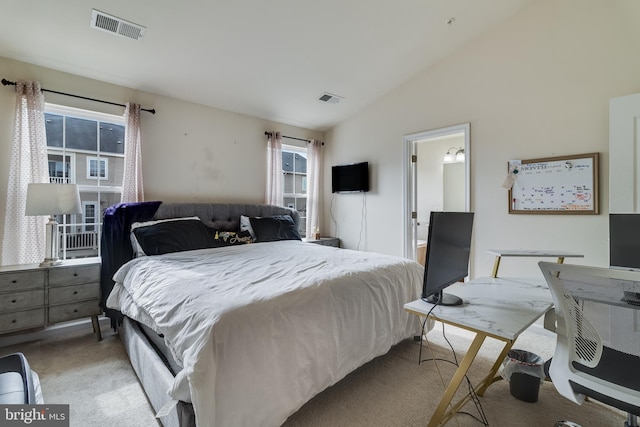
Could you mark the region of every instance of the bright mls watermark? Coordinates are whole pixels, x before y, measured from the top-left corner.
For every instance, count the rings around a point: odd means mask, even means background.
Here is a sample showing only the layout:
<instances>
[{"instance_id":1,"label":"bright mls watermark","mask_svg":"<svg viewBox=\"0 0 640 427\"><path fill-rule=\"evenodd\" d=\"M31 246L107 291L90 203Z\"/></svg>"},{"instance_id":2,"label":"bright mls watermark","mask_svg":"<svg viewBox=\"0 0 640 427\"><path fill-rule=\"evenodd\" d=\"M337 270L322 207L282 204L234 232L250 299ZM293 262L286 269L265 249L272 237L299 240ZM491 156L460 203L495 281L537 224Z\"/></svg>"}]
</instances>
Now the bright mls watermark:
<instances>
[{"instance_id":1,"label":"bright mls watermark","mask_svg":"<svg viewBox=\"0 0 640 427\"><path fill-rule=\"evenodd\" d=\"M37 405L0 405L0 427L30 426L39 427L69 427L69 404L55 404L49 405L39 404Z\"/></svg>"}]
</instances>

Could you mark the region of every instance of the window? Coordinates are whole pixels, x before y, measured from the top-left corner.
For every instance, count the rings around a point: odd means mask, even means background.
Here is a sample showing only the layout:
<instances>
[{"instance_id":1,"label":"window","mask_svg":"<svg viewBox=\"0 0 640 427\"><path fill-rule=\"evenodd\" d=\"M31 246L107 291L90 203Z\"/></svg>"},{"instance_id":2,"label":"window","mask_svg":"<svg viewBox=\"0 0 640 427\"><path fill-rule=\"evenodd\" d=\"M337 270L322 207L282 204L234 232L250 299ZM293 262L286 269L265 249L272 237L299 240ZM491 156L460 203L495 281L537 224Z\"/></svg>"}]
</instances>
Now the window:
<instances>
[{"instance_id":1,"label":"window","mask_svg":"<svg viewBox=\"0 0 640 427\"><path fill-rule=\"evenodd\" d=\"M74 170L71 165L75 158L70 155L63 156L53 153L48 153L48 165L50 181L52 183L58 183L62 184L75 182L74 176L72 174Z\"/></svg>"},{"instance_id":2,"label":"window","mask_svg":"<svg viewBox=\"0 0 640 427\"><path fill-rule=\"evenodd\" d=\"M283 186L283 205L297 210L300 215L300 221L299 230L302 237L306 237L306 213L307 191L307 156L306 149L300 147L285 145L283 143L282 150Z\"/></svg>"},{"instance_id":3,"label":"window","mask_svg":"<svg viewBox=\"0 0 640 427\"><path fill-rule=\"evenodd\" d=\"M87 157L87 179L99 179L104 180L108 179L108 158Z\"/></svg>"},{"instance_id":4,"label":"window","mask_svg":"<svg viewBox=\"0 0 640 427\"><path fill-rule=\"evenodd\" d=\"M96 214L97 210L97 204L94 202L83 202L83 213L84 217L83 226L83 232L89 232L97 230L96 224L98 223L98 219Z\"/></svg>"},{"instance_id":5,"label":"window","mask_svg":"<svg viewBox=\"0 0 640 427\"><path fill-rule=\"evenodd\" d=\"M124 160L124 144L125 126L124 117L49 104L45 105L45 121L50 182L61 183L74 183L78 185L83 209L83 214L59 216L61 241L59 242L60 252L59 257L63 259L99 255L99 246L102 212L108 207L121 201Z\"/></svg>"}]
</instances>

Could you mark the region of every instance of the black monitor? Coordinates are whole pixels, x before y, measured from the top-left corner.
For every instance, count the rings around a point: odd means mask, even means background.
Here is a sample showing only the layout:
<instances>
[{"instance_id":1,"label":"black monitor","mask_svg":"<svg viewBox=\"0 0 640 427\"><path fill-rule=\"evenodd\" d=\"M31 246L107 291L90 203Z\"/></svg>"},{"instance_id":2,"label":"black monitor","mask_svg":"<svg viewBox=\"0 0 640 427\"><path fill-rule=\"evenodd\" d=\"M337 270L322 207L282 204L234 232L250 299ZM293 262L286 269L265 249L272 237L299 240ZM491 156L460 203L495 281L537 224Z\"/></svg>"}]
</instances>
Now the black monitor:
<instances>
[{"instance_id":1,"label":"black monitor","mask_svg":"<svg viewBox=\"0 0 640 427\"><path fill-rule=\"evenodd\" d=\"M468 274L473 218L473 212L431 212L430 217L422 294L422 299L433 304L446 305L459 305L463 303L462 299L454 295L443 293L444 289L454 283L463 280Z\"/></svg>"},{"instance_id":2,"label":"black monitor","mask_svg":"<svg viewBox=\"0 0 640 427\"><path fill-rule=\"evenodd\" d=\"M610 267L615 268L640 271L640 214L636 213L623 214L609 214L609 243Z\"/></svg>"}]
</instances>

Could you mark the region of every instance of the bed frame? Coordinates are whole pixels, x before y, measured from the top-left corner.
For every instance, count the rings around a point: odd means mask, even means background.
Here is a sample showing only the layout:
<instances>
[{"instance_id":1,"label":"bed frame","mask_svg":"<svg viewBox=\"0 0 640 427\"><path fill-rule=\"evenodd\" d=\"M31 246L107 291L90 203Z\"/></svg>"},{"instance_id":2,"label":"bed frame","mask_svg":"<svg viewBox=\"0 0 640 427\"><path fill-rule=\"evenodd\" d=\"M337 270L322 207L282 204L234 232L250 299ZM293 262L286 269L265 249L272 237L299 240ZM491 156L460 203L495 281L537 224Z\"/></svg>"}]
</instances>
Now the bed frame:
<instances>
[{"instance_id":1,"label":"bed frame","mask_svg":"<svg viewBox=\"0 0 640 427\"><path fill-rule=\"evenodd\" d=\"M171 203L147 202L145 204L121 204L110 207L105 214L102 243L104 251L106 245L112 247L129 248L130 254L114 263L112 258L103 264L101 286L105 301L113 285L111 278L117 269L127 260L133 258L133 250L130 245L128 228L133 220L164 219L182 217L198 216L207 226L220 230L239 231L239 220L241 215L252 217L282 215L290 215L297 226L300 219L298 212L292 209L278 206L255 204L191 203ZM116 313L106 313L116 319L116 325L135 372L154 410L159 411L170 399L167 392L173 384L174 377L156 350L135 322ZM164 427L195 427L195 417L191 403L179 402L167 415L159 418ZM124 226L122 232L114 232L115 225ZM139 207L144 208L144 214L140 214ZM148 215L159 204L154 214Z\"/></svg>"}]
</instances>

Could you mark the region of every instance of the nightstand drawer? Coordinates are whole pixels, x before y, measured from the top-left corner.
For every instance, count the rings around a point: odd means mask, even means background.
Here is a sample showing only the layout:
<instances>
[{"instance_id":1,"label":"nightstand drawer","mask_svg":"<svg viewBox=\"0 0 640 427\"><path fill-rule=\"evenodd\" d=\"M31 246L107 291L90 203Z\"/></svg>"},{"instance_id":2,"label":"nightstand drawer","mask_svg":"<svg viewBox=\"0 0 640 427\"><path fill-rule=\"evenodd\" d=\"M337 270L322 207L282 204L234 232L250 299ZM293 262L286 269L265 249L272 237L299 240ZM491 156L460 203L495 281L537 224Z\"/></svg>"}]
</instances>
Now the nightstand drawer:
<instances>
[{"instance_id":1,"label":"nightstand drawer","mask_svg":"<svg viewBox=\"0 0 640 427\"><path fill-rule=\"evenodd\" d=\"M40 289L44 288L45 278L45 271L17 271L15 272L8 272L0 274L0 291L10 291L17 290L21 291L29 289L39 288Z\"/></svg>"},{"instance_id":2,"label":"nightstand drawer","mask_svg":"<svg viewBox=\"0 0 640 427\"><path fill-rule=\"evenodd\" d=\"M74 285L95 282L99 281L100 275L100 264L95 265L71 267L64 266L64 268L56 267L50 269L49 274L49 287Z\"/></svg>"},{"instance_id":3,"label":"nightstand drawer","mask_svg":"<svg viewBox=\"0 0 640 427\"><path fill-rule=\"evenodd\" d=\"M41 307L44 306L44 289L36 290L20 292L16 292L8 294L0 295L0 313L5 313L9 311L14 311L24 309Z\"/></svg>"},{"instance_id":4,"label":"nightstand drawer","mask_svg":"<svg viewBox=\"0 0 640 427\"><path fill-rule=\"evenodd\" d=\"M0 314L0 333L10 332L16 330L25 329L44 326L44 308L39 308L41 309L28 310L4 314Z\"/></svg>"},{"instance_id":5,"label":"nightstand drawer","mask_svg":"<svg viewBox=\"0 0 640 427\"><path fill-rule=\"evenodd\" d=\"M49 289L49 305L73 302L91 299L98 300L100 293L100 285L97 283L90 283L81 285L58 287Z\"/></svg>"},{"instance_id":6,"label":"nightstand drawer","mask_svg":"<svg viewBox=\"0 0 640 427\"><path fill-rule=\"evenodd\" d=\"M49 307L49 316L48 323L55 323L95 315L99 315L101 312L97 298L95 301L90 301Z\"/></svg>"}]
</instances>

